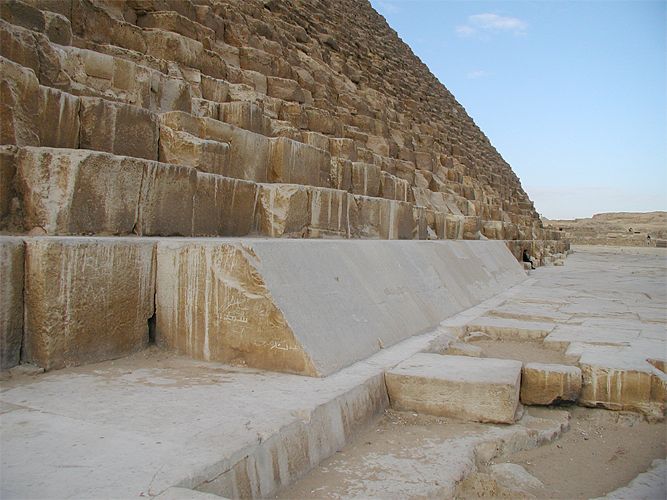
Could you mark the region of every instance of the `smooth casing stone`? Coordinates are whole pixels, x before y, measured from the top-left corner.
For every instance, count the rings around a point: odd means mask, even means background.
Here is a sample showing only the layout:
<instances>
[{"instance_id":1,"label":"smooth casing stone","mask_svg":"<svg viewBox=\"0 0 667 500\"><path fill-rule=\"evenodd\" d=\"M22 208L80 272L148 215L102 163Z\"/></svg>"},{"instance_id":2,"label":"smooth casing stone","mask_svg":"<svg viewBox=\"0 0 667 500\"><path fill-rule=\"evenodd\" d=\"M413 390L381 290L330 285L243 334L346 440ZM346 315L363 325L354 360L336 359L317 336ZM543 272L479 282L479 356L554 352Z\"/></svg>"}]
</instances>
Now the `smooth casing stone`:
<instances>
[{"instance_id":1,"label":"smooth casing stone","mask_svg":"<svg viewBox=\"0 0 667 500\"><path fill-rule=\"evenodd\" d=\"M521 361L419 353L404 361L386 373L385 378L391 404L396 409L484 422L513 423L519 402L519 393L522 362Z\"/></svg>"},{"instance_id":2,"label":"smooth casing stone","mask_svg":"<svg viewBox=\"0 0 667 500\"><path fill-rule=\"evenodd\" d=\"M555 364L529 363L524 366L522 371L521 394L521 403L529 405L548 405L560 402L575 402L579 398L582 382L582 373L580 367Z\"/></svg>"}]
</instances>

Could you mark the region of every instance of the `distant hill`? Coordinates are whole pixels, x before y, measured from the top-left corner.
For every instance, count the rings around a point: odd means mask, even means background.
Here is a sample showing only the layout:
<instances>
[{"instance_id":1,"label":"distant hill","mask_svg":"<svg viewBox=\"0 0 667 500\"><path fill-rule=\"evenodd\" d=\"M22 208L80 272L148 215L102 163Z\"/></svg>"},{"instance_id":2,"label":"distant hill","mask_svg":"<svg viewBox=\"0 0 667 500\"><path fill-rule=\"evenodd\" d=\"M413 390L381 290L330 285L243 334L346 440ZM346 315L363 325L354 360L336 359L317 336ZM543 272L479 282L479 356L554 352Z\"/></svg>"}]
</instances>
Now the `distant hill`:
<instances>
[{"instance_id":1,"label":"distant hill","mask_svg":"<svg viewBox=\"0 0 667 500\"><path fill-rule=\"evenodd\" d=\"M625 212L602 213L596 214L591 218L585 218L570 220L556 220L542 219L545 227L565 232L565 237L575 244L626 246L640 246L655 245L655 241L667 239L667 212L663 211L641 213Z\"/></svg>"}]
</instances>

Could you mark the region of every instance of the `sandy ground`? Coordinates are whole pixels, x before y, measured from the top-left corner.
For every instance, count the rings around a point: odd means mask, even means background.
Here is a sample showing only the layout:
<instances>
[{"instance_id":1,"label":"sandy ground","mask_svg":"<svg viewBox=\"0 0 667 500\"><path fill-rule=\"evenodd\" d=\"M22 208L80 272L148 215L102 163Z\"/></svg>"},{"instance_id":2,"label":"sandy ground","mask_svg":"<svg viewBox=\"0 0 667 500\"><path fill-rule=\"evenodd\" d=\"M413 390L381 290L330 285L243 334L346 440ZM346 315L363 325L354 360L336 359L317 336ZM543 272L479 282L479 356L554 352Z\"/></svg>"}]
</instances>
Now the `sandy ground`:
<instances>
[{"instance_id":1,"label":"sandy ground","mask_svg":"<svg viewBox=\"0 0 667 500\"><path fill-rule=\"evenodd\" d=\"M508 457L506 461L518 464L540 480L545 486L538 497L566 499L592 498L603 495L627 484L640 473L646 471L654 459L667 457L667 423L647 423L639 414L573 407L572 412L571 429L555 442L530 450L519 452Z\"/></svg>"}]
</instances>

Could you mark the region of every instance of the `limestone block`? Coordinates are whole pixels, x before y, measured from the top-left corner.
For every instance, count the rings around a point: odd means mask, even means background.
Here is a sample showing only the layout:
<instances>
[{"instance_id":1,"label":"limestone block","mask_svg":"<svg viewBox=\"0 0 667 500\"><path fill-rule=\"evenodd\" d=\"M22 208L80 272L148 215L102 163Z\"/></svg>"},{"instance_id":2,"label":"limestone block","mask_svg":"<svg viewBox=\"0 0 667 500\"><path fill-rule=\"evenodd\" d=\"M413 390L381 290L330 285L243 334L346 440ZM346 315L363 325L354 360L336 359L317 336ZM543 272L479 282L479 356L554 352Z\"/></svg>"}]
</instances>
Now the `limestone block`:
<instances>
[{"instance_id":1,"label":"limestone block","mask_svg":"<svg viewBox=\"0 0 667 500\"><path fill-rule=\"evenodd\" d=\"M276 306L262 277L256 268L257 258L251 249L241 244L222 244L214 242L160 240L157 247L156 306L156 340L158 344L199 359L245 364L259 368L313 376L318 375L309 357L295 338L280 309Z\"/></svg>"},{"instance_id":2,"label":"limestone block","mask_svg":"<svg viewBox=\"0 0 667 500\"><path fill-rule=\"evenodd\" d=\"M354 162L357 160L357 156L356 145L352 139L344 138L329 138L329 146L328 148L332 155L333 156L341 157Z\"/></svg>"},{"instance_id":3,"label":"limestone block","mask_svg":"<svg viewBox=\"0 0 667 500\"><path fill-rule=\"evenodd\" d=\"M351 181L353 193L365 196L378 197L380 193L380 186L381 170L379 166L372 164L360 162L353 162L352 167L352 174Z\"/></svg>"},{"instance_id":4,"label":"limestone block","mask_svg":"<svg viewBox=\"0 0 667 500\"><path fill-rule=\"evenodd\" d=\"M175 130L184 131L199 138L230 143L229 162L229 167L225 173L225 176L259 182L268 182L269 155L270 139L262 135L216 120L195 117L189 114L180 112L168 112L160 115L160 123Z\"/></svg>"},{"instance_id":5,"label":"limestone block","mask_svg":"<svg viewBox=\"0 0 667 500\"><path fill-rule=\"evenodd\" d=\"M305 144L282 137L271 139L270 159L271 167L269 178L271 182L309 185L314 186L328 186L331 164L331 157L328 152Z\"/></svg>"},{"instance_id":6,"label":"limestone block","mask_svg":"<svg viewBox=\"0 0 667 500\"><path fill-rule=\"evenodd\" d=\"M463 220L463 239L470 239L474 240L479 239L479 235L481 234L481 218L474 216L465 216Z\"/></svg>"},{"instance_id":7,"label":"limestone block","mask_svg":"<svg viewBox=\"0 0 667 500\"><path fill-rule=\"evenodd\" d=\"M386 172L381 172L380 181L380 195L384 198L406 202L410 200L411 191L408 182L393 175Z\"/></svg>"},{"instance_id":8,"label":"limestone block","mask_svg":"<svg viewBox=\"0 0 667 500\"><path fill-rule=\"evenodd\" d=\"M202 172L223 175L228 171L230 148L229 144L200 138L183 131L177 131L166 126L160 125L159 162L182 165L192 167Z\"/></svg>"},{"instance_id":9,"label":"limestone block","mask_svg":"<svg viewBox=\"0 0 667 500\"><path fill-rule=\"evenodd\" d=\"M200 85L202 97L210 101L221 103L226 102L229 91L229 85L226 81L215 79L206 75L202 75Z\"/></svg>"},{"instance_id":10,"label":"limestone block","mask_svg":"<svg viewBox=\"0 0 667 500\"><path fill-rule=\"evenodd\" d=\"M23 330L23 296L24 274L24 244L20 238L0 237L0 371L6 370L19 364Z\"/></svg>"},{"instance_id":11,"label":"limestone block","mask_svg":"<svg viewBox=\"0 0 667 500\"><path fill-rule=\"evenodd\" d=\"M312 131L328 135L338 135L340 127L336 120L328 111L316 108L307 108L304 110L307 123L307 128Z\"/></svg>"},{"instance_id":12,"label":"limestone block","mask_svg":"<svg viewBox=\"0 0 667 500\"><path fill-rule=\"evenodd\" d=\"M240 47L238 55L241 69L252 70L267 75L274 75L273 62L273 56L270 54L261 50L250 47Z\"/></svg>"},{"instance_id":13,"label":"limestone block","mask_svg":"<svg viewBox=\"0 0 667 500\"><path fill-rule=\"evenodd\" d=\"M443 355L426 353L418 353L385 373L385 378L392 407L396 409L483 422L514 423L519 402L519 394L522 363L520 361Z\"/></svg>"},{"instance_id":14,"label":"limestone block","mask_svg":"<svg viewBox=\"0 0 667 500\"><path fill-rule=\"evenodd\" d=\"M219 120L253 132L264 135L270 135L271 125L270 119L264 115L263 111L257 104L249 102L234 102L230 103L224 103L220 104L220 111Z\"/></svg>"},{"instance_id":15,"label":"limestone block","mask_svg":"<svg viewBox=\"0 0 667 500\"><path fill-rule=\"evenodd\" d=\"M462 356L478 357L482 357L482 348L478 346L471 344L463 342L457 342L450 344L446 352L447 355Z\"/></svg>"},{"instance_id":16,"label":"limestone block","mask_svg":"<svg viewBox=\"0 0 667 500\"><path fill-rule=\"evenodd\" d=\"M326 151L330 151L329 144L329 138L325 135L318 132L306 131L302 131L301 134L302 138L302 142Z\"/></svg>"},{"instance_id":17,"label":"limestone block","mask_svg":"<svg viewBox=\"0 0 667 500\"><path fill-rule=\"evenodd\" d=\"M242 236L250 234L254 229L255 209L255 203L257 196L257 185L253 182L230 178L198 172L196 190L193 203L194 207L192 235L197 236Z\"/></svg>"},{"instance_id":18,"label":"limestone block","mask_svg":"<svg viewBox=\"0 0 667 500\"><path fill-rule=\"evenodd\" d=\"M153 113L142 108L108 101L98 98L90 98L82 97L81 102L80 122L81 120L80 148L108 152L118 155L154 160L158 160L158 146L159 130L157 118Z\"/></svg>"},{"instance_id":19,"label":"limestone block","mask_svg":"<svg viewBox=\"0 0 667 500\"><path fill-rule=\"evenodd\" d=\"M144 176L141 185L141 196L139 201L138 220L135 230L137 234L151 236L173 236L177 235L188 236L192 234L193 210L194 197L197 187L197 171L193 168L153 162L145 162Z\"/></svg>"},{"instance_id":20,"label":"limestone block","mask_svg":"<svg viewBox=\"0 0 667 500\"><path fill-rule=\"evenodd\" d=\"M386 138L379 136L369 135L366 144L367 148L379 155L387 157L390 156L389 144Z\"/></svg>"},{"instance_id":21,"label":"limestone block","mask_svg":"<svg viewBox=\"0 0 667 500\"><path fill-rule=\"evenodd\" d=\"M205 48L211 50L215 37L215 33L212 29L208 28L181 15L174 11L154 11L152 12L146 12L137 18L137 25L144 28L152 28L175 32L185 37L201 42Z\"/></svg>"},{"instance_id":22,"label":"limestone block","mask_svg":"<svg viewBox=\"0 0 667 500\"><path fill-rule=\"evenodd\" d=\"M154 243L150 241L121 238L28 238L26 242L25 287L25 321L24 360L47 370L117 358L145 348L149 339L148 321L154 315Z\"/></svg>"},{"instance_id":23,"label":"limestone block","mask_svg":"<svg viewBox=\"0 0 667 500\"><path fill-rule=\"evenodd\" d=\"M575 366L571 366L555 364L527 363L522 369L521 394L521 403L528 405L548 405L561 402L576 402L581 390L582 378L581 369Z\"/></svg>"},{"instance_id":24,"label":"limestone block","mask_svg":"<svg viewBox=\"0 0 667 500\"><path fill-rule=\"evenodd\" d=\"M40 73L39 65L40 61L39 50L33 32L26 29L15 26L3 20L0 20L0 56L8 59L19 65L33 70L39 79Z\"/></svg>"},{"instance_id":25,"label":"limestone block","mask_svg":"<svg viewBox=\"0 0 667 500\"><path fill-rule=\"evenodd\" d=\"M331 157L331 170L329 178L329 183L331 188L346 191L350 191L352 188L352 175L353 165L351 161L338 157Z\"/></svg>"},{"instance_id":26,"label":"limestone block","mask_svg":"<svg viewBox=\"0 0 667 500\"><path fill-rule=\"evenodd\" d=\"M16 154L17 148L13 146L0 146L0 228L10 222L4 219L10 216L12 212L12 201L15 196Z\"/></svg>"},{"instance_id":27,"label":"limestone block","mask_svg":"<svg viewBox=\"0 0 667 500\"><path fill-rule=\"evenodd\" d=\"M304 236L308 225L311 221L309 191L306 186L290 184L260 184L259 188L257 212L257 230L263 235L272 237L291 236Z\"/></svg>"},{"instance_id":28,"label":"limestone block","mask_svg":"<svg viewBox=\"0 0 667 500\"><path fill-rule=\"evenodd\" d=\"M192 39L173 32L153 29L154 30L143 30L142 33L146 46L146 54L161 59L177 62L191 68L199 68L201 64L201 60L204 55L204 47L202 43Z\"/></svg>"},{"instance_id":29,"label":"limestone block","mask_svg":"<svg viewBox=\"0 0 667 500\"><path fill-rule=\"evenodd\" d=\"M39 125L35 119L39 112L40 89L38 80L34 72L17 64L6 58L0 56L0 117L0 143L5 144L28 145L39 146Z\"/></svg>"},{"instance_id":30,"label":"limestone block","mask_svg":"<svg viewBox=\"0 0 667 500\"><path fill-rule=\"evenodd\" d=\"M68 18L61 14L47 11L43 11L46 24L45 29L45 33L51 42L61 45L70 45L72 40L72 33L71 24Z\"/></svg>"},{"instance_id":31,"label":"limestone block","mask_svg":"<svg viewBox=\"0 0 667 500\"><path fill-rule=\"evenodd\" d=\"M25 230L40 228L48 234L130 234L136 222L139 198L146 161L132 158L114 156L106 153L78 150L27 147L20 149L17 155L16 189L23 209Z\"/></svg>"},{"instance_id":32,"label":"limestone block","mask_svg":"<svg viewBox=\"0 0 667 500\"><path fill-rule=\"evenodd\" d=\"M328 237L349 237L351 229L350 226L350 203L348 193L344 191L324 188L309 187L310 220L310 224L308 232L309 237L317 238Z\"/></svg>"},{"instance_id":33,"label":"limestone block","mask_svg":"<svg viewBox=\"0 0 667 500\"><path fill-rule=\"evenodd\" d=\"M215 102L204 99L196 98L192 98L191 108L192 106L191 112L194 116L218 119L220 114L219 111L219 104Z\"/></svg>"},{"instance_id":34,"label":"limestone block","mask_svg":"<svg viewBox=\"0 0 667 500\"><path fill-rule=\"evenodd\" d=\"M412 204L379 198L374 198L356 195L354 197L358 212L358 221L356 229L360 237L365 238L396 239L411 239L416 227L416 222L413 216Z\"/></svg>"},{"instance_id":35,"label":"limestone block","mask_svg":"<svg viewBox=\"0 0 667 500\"><path fill-rule=\"evenodd\" d=\"M24 2L13 0L5 0L0 5L0 17L11 24L23 27L33 31L44 32L46 25L46 21L42 11Z\"/></svg>"},{"instance_id":36,"label":"limestone block","mask_svg":"<svg viewBox=\"0 0 667 500\"><path fill-rule=\"evenodd\" d=\"M78 97L49 87L39 86L39 115L37 119L39 127L39 145L60 148L79 148L79 131L80 127L79 114L80 105Z\"/></svg>"},{"instance_id":37,"label":"limestone block","mask_svg":"<svg viewBox=\"0 0 667 500\"><path fill-rule=\"evenodd\" d=\"M297 82L293 80L269 76L267 79L267 95L276 98L287 101L292 101L300 103L305 102L305 94Z\"/></svg>"}]
</instances>

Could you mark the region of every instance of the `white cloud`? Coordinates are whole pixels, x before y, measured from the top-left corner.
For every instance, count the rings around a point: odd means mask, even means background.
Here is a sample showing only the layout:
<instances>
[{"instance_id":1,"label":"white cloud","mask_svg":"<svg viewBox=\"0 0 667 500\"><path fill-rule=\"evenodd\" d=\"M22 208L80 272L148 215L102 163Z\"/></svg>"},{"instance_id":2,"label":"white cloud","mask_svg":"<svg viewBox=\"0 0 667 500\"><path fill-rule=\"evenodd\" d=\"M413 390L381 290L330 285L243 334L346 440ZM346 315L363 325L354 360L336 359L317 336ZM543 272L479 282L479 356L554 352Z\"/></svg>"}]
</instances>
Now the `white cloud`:
<instances>
[{"instance_id":1,"label":"white cloud","mask_svg":"<svg viewBox=\"0 0 667 500\"><path fill-rule=\"evenodd\" d=\"M518 18L514 17L501 16L497 14L489 13L482 13L469 16L467 24L456 26L455 31L460 37L469 37L481 33L496 33L507 32L517 35L524 34L528 26L526 22Z\"/></svg>"},{"instance_id":2,"label":"white cloud","mask_svg":"<svg viewBox=\"0 0 667 500\"><path fill-rule=\"evenodd\" d=\"M477 79L486 77L488 74L486 71L482 70L473 70L475 71L471 71L466 74L466 78L471 79Z\"/></svg>"}]
</instances>

